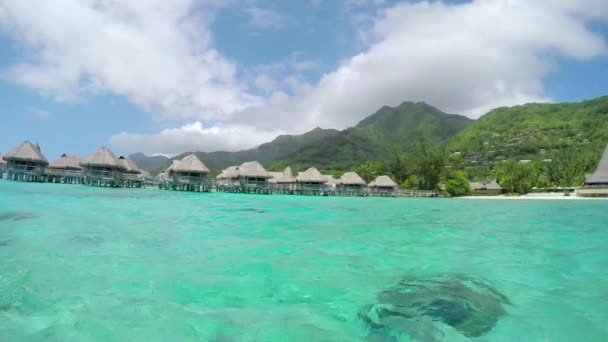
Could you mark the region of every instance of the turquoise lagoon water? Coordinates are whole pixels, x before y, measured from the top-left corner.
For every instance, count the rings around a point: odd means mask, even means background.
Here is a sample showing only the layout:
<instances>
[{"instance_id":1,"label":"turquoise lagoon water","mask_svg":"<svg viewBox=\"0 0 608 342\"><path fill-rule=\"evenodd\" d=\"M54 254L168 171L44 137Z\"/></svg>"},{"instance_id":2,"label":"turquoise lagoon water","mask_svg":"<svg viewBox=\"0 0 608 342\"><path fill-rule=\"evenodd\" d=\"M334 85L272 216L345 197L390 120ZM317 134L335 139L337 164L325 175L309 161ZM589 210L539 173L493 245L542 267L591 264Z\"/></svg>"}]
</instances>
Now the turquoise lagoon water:
<instances>
[{"instance_id":1,"label":"turquoise lagoon water","mask_svg":"<svg viewBox=\"0 0 608 342\"><path fill-rule=\"evenodd\" d=\"M467 337L447 325L437 324L445 341L608 341L608 201L504 201L416 199L320 198L179 193L150 190L104 189L47 184L24 184L0 180L0 339L14 341L42 340L69 341L366 341L369 331L358 315L362 307L375 301L378 293L398 283L404 276L417 277L447 274L460 274L492 283L511 303L491 331L477 337Z\"/></svg>"}]
</instances>

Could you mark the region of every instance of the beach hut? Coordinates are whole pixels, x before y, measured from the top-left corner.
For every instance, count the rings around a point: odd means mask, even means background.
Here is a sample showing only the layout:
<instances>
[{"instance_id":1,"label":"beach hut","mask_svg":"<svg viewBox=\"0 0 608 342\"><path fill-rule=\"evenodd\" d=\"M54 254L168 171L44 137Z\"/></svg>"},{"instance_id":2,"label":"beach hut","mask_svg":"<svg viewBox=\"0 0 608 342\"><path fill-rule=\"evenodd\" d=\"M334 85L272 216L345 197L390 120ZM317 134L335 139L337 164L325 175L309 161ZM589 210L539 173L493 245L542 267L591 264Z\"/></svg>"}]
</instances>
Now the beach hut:
<instances>
[{"instance_id":1,"label":"beach hut","mask_svg":"<svg viewBox=\"0 0 608 342\"><path fill-rule=\"evenodd\" d=\"M367 184L356 172L345 172L339 180L337 187L338 193L339 195L348 196L360 196L364 195L364 190Z\"/></svg>"},{"instance_id":2,"label":"beach hut","mask_svg":"<svg viewBox=\"0 0 608 342\"><path fill-rule=\"evenodd\" d=\"M398 187L397 183L393 181L390 177L386 175L381 175L383 176L378 176L375 180L371 182L368 186L372 195L377 196L383 197L390 196L395 196L397 191Z\"/></svg>"},{"instance_id":3,"label":"beach hut","mask_svg":"<svg viewBox=\"0 0 608 342\"><path fill-rule=\"evenodd\" d=\"M578 190L577 195L584 197L608 197L608 146L607 146L594 173L586 177L585 185Z\"/></svg>"},{"instance_id":4,"label":"beach hut","mask_svg":"<svg viewBox=\"0 0 608 342\"><path fill-rule=\"evenodd\" d=\"M498 183L495 179L488 182L470 182L470 187L473 195L482 195L486 196L491 195L500 195L503 191L503 189Z\"/></svg>"},{"instance_id":5,"label":"beach hut","mask_svg":"<svg viewBox=\"0 0 608 342\"><path fill-rule=\"evenodd\" d=\"M295 181L291 167L288 166L283 172L268 172L272 176L268 181L274 192L283 194L292 193L294 189Z\"/></svg>"},{"instance_id":6,"label":"beach hut","mask_svg":"<svg viewBox=\"0 0 608 342\"><path fill-rule=\"evenodd\" d=\"M42 182L46 181L46 169L49 165L48 161L42 153L40 148L37 144L35 145L28 141L25 141L13 149L3 157L6 162L7 179L34 182Z\"/></svg>"},{"instance_id":7,"label":"beach hut","mask_svg":"<svg viewBox=\"0 0 608 342\"><path fill-rule=\"evenodd\" d=\"M160 189L168 189L169 186L170 176L171 171L179 161L177 160L172 160L172 164L167 168L166 169L161 171L155 178L158 183Z\"/></svg>"},{"instance_id":8,"label":"beach hut","mask_svg":"<svg viewBox=\"0 0 608 342\"><path fill-rule=\"evenodd\" d=\"M296 178L296 186L295 184L296 193L304 195L323 195L323 185L328 182L325 177L321 173L318 169L312 167L303 172L300 172Z\"/></svg>"},{"instance_id":9,"label":"beach hut","mask_svg":"<svg viewBox=\"0 0 608 342\"><path fill-rule=\"evenodd\" d=\"M123 183L122 174L126 171L125 167L114 154L114 153L105 147L101 147L98 151L87 157L80 165L84 168L85 184L94 186L113 187L121 187Z\"/></svg>"},{"instance_id":10,"label":"beach hut","mask_svg":"<svg viewBox=\"0 0 608 342\"><path fill-rule=\"evenodd\" d=\"M216 176L216 181L217 187L216 187L218 191L231 192L236 192L240 191L239 180L239 174L237 166L230 166L222 171L221 173Z\"/></svg>"},{"instance_id":11,"label":"beach hut","mask_svg":"<svg viewBox=\"0 0 608 342\"><path fill-rule=\"evenodd\" d=\"M189 154L169 168L169 184L168 188L173 190L203 192L211 192L211 180L209 176L211 172L203 162L194 154Z\"/></svg>"},{"instance_id":12,"label":"beach hut","mask_svg":"<svg viewBox=\"0 0 608 342\"><path fill-rule=\"evenodd\" d=\"M62 156L50 164L47 170L48 181L55 183L77 184L81 184L84 178L84 174L83 167L80 165L81 161L78 156L67 154L62 154Z\"/></svg>"},{"instance_id":13,"label":"beach hut","mask_svg":"<svg viewBox=\"0 0 608 342\"><path fill-rule=\"evenodd\" d=\"M123 156L119 156L118 160L125 170L122 174L123 186L130 188L141 188L143 185L143 181L141 177L140 178L141 171L137 165L131 160Z\"/></svg>"},{"instance_id":14,"label":"beach hut","mask_svg":"<svg viewBox=\"0 0 608 342\"><path fill-rule=\"evenodd\" d=\"M248 193L268 193L268 180L271 176L258 161L251 161L241 164L238 168L238 174L239 184L243 192Z\"/></svg>"}]
</instances>

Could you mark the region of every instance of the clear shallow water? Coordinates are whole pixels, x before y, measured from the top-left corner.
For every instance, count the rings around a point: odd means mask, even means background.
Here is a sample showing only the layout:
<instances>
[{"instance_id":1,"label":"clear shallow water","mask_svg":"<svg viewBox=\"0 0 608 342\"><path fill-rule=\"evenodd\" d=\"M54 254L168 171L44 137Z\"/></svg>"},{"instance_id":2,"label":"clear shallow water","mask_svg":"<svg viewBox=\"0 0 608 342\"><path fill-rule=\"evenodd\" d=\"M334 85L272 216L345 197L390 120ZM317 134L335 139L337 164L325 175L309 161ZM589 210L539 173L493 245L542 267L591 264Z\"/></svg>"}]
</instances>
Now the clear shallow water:
<instances>
[{"instance_id":1,"label":"clear shallow water","mask_svg":"<svg viewBox=\"0 0 608 342\"><path fill-rule=\"evenodd\" d=\"M427 276L456 273L488 280L513 303L488 334L469 339L448 326L439 326L448 341L603 341L608 339L608 201L500 201L416 199L325 198L176 193L151 190L104 189L46 184L24 184L0 180L0 340L122 341L129 340L166 341L365 341L368 331L357 314L364 305L374 303L379 292L396 284L404 276Z\"/></svg>"}]
</instances>

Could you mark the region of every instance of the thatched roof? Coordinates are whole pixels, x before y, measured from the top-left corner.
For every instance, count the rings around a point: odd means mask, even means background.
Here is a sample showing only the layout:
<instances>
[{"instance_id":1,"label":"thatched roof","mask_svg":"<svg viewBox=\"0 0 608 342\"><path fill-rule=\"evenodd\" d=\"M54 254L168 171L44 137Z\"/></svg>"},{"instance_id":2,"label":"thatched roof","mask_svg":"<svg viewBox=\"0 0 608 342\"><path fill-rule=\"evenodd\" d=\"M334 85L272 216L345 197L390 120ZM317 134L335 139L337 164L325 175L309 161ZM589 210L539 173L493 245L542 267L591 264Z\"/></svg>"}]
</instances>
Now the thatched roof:
<instances>
[{"instance_id":1,"label":"thatched roof","mask_svg":"<svg viewBox=\"0 0 608 342\"><path fill-rule=\"evenodd\" d=\"M269 172L269 173L272 177L269 181L269 182L274 183L285 184L294 183L295 181L292 171L290 167L288 167L282 172Z\"/></svg>"},{"instance_id":2,"label":"thatched roof","mask_svg":"<svg viewBox=\"0 0 608 342\"><path fill-rule=\"evenodd\" d=\"M231 166L221 172L216 178L219 179L233 179L238 178L238 167L236 166Z\"/></svg>"},{"instance_id":3,"label":"thatched roof","mask_svg":"<svg viewBox=\"0 0 608 342\"><path fill-rule=\"evenodd\" d=\"M171 165L166 169L163 171L166 172L168 174L169 172L175 168L175 167L179 162L179 160L172 160L172 165Z\"/></svg>"},{"instance_id":4,"label":"thatched roof","mask_svg":"<svg viewBox=\"0 0 608 342\"><path fill-rule=\"evenodd\" d=\"M367 185L367 183L355 172L347 172L339 179L339 184L348 185Z\"/></svg>"},{"instance_id":5,"label":"thatched roof","mask_svg":"<svg viewBox=\"0 0 608 342\"><path fill-rule=\"evenodd\" d=\"M484 190L497 191L501 191L502 187L498 184L496 180L493 180L489 182L470 182L470 188L473 190Z\"/></svg>"},{"instance_id":6,"label":"thatched roof","mask_svg":"<svg viewBox=\"0 0 608 342\"><path fill-rule=\"evenodd\" d=\"M326 181L326 184L331 185L336 185L340 182L334 176L330 175L323 175Z\"/></svg>"},{"instance_id":7,"label":"thatched roof","mask_svg":"<svg viewBox=\"0 0 608 342\"><path fill-rule=\"evenodd\" d=\"M383 175L379 176L373 181L369 184L369 187L394 188L398 187L397 183L394 182L389 176Z\"/></svg>"},{"instance_id":8,"label":"thatched roof","mask_svg":"<svg viewBox=\"0 0 608 342\"><path fill-rule=\"evenodd\" d=\"M204 163L194 154L190 154L182 159L178 162L171 166L171 170L175 172L180 172L184 173L188 172L197 173L203 173L207 174L211 172Z\"/></svg>"},{"instance_id":9,"label":"thatched roof","mask_svg":"<svg viewBox=\"0 0 608 342\"><path fill-rule=\"evenodd\" d=\"M114 154L113 152L106 148L102 147L97 151L93 154L87 157L80 165L84 167L101 167L121 170L125 170L125 168Z\"/></svg>"},{"instance_id":10,"label":"thatched roof","mask_svg":"<svg viewBox=\"0 0 608 342\"><path fill-rule=\"evenodd\" d=\"M307 183L321 183L323 184L327 182L327 181L320 172L316 168L312 167L303 172L300 172L296 178L296 182Z\"/></svg>"},{"instance_id":11,"label":"thatched roof","mask_svg":"<svg viewBox=\"0 0 608 342\"><path fill-rule=\"evenodd\" d=\"M123 156L120 156L118 160L119 160L120 164L124 167L127 173L134 174L141 174L141 170L139 168L132 160L128 159Z\"/></svg>"},{"instance_id":12,"label":"thatched roof","mask_svg":"<svg viewBox=\"0 0 608 342\"><path fill-rule=\"evenodd\" d=\"M79 157L74 155L64 154L61 157L52 163L51 163L49 167L54 169L73 170L82 170L82 167L80 165L81 161Z\"/></svg>"},{"instance_id":13,"label":"thatched roof","mask_svg":"<svg viewBox=\"0 0 608 342\"><path fill-rule=\"evenodd\" d=\"M255 161L249 161L251 162L246 162L242 164L238 167L238 173L240 177L255 178L271 178L270 174L269 174L259 162Z\"/></svg>"},{"instance_id":14,"label":"thatched roof","mask_svg":"<svg viewBox=\"0 0 608 342\"><path fill-rule=\"evenodd\" d=\"M608 184L608 146L607 146L600 161L596 170L592 175L588 176L586 183L589 184Z\"/></svg>"},{"instance_id":15,"label":"thatched roof","mask_svg":"<svg viewBox=\"0 0 608 342\"><path fill-rule=\"evenodd\" d=\"M42 153L39 146L35 145L28 141L24 141L23 143L14 148L2 158L7 161L11 160L18 161L40 163L38 164L49 165L48 161Z\"/></svg>"}]
</instances>

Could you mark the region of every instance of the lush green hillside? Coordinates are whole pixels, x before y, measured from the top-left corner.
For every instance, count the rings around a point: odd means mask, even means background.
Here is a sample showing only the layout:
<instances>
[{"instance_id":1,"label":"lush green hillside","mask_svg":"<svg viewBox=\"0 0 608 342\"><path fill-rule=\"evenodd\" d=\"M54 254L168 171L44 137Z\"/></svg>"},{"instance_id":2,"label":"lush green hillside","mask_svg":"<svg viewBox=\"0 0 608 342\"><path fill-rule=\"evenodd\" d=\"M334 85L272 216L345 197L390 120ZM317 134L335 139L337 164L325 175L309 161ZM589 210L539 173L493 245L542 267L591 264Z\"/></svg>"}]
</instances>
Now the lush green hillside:
<instances>
[{"instance_id":1,"label":"lush green hillside","mask_svg":"<svg viewBox=\"0 0 608 342\"><path fill-rule=\"evenodd\" d=\"M464 130L453 139L449 146L449 150L453 152L461 152L469 162L490 165L506 159L527 160L542 160L549 159L566 150L576 150L582 153L590 153L598 156L608 142L608 96L594 100L577 103L549 104L530 104L508 108L500 108L492 111L481 118L475 124Z\"/></svg>"},{"instance_id":2,"label":"lush green hillside","mask_svg":"<svg viewBox=\"0 0 608 342\"><path fill-rule=\"evenodd\" d=\"M435 145L440 145L449 142L454 136L475 122L463 116L447 114L425 103L405 102L397 107L390 107L386 106L362 121L357 125L299 150L288 156L284 161L298 168L314 165L324 169L345 170L368 161L380 161L389 159L396 153L408 152L415 144L424 143Z\"/></svg>"}]
</instances>

